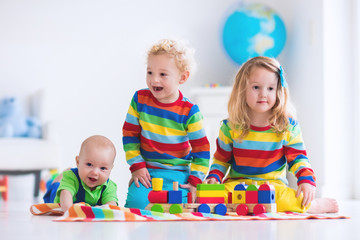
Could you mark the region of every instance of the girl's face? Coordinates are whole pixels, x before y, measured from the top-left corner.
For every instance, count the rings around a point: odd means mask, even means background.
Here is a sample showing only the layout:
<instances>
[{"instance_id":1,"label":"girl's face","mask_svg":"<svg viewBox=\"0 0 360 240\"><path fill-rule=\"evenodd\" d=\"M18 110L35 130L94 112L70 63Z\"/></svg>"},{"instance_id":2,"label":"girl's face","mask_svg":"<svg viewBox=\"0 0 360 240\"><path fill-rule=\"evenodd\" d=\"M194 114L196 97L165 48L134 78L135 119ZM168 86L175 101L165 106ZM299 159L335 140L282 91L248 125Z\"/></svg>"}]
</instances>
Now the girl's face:
<instances>
[{"instance_id":1,"label":"girl's face","mask_svg":"<svg viewBox=\"0 0 360 240\"><path fill-rule=\"evenodd\" d=\"M251 116L257 116L270 117L272 109L276 102L276 95L278 79L276 74L264 68L260 67L256 67L252 69L249 77L247 86L246 91L246 101L251 111Z\"/></svg>"},{"instance_id":2,"label":"girl's face","mask_svg":"<svg viewBox=\"0 0 360 240\"><path fill-rule=\"evenodd\" d=\"M164 103L173 103L178 99L179 95L179 85L185 82L189 76L189 72L181 72L176 65L175 59L171 55L165 54L161 54L159 55L151 55L148 57L148 61L146 81L148 87L153 95L159 102Z\"/></svg>"}]
</instances>

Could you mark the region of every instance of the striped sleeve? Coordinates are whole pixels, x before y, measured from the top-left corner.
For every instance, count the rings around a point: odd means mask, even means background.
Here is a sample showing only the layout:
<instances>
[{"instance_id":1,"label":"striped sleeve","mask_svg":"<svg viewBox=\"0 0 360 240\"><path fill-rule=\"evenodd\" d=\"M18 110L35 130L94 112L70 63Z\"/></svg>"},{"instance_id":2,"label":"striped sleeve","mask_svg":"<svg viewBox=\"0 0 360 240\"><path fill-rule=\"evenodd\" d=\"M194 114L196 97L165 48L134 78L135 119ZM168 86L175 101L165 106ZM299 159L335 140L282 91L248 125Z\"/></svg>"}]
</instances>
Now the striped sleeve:
<instances>
[{"instance_id":1,"label":"striped sleeve","mask_svg":"<svg viewBox=\"0 0 360 240\"><path fill-rule=\"evenodd\" d=\"M189 117L187 121L187 132L189 140L191 147L192 160L190 168L191 173L189 177L188 182L195 186L203 181L207 173L209 168L210 151L210 147L203 125L203 117L197 105L194 105L189 113Z\"/></svg>"},{"instance_id":2,"label":"striped sleeve","mask_svg":"<svg viewBox=\"0 0 360 240\"><path fill-rule=\"evenodd\" d=\"M297 178L297 184L306 183L312 184L312 185L316 186L316 178L314 173L309 162L302 137L300 127L297 121L290 120L290 124L289 131L286 143L284 146L284 153L286 157L290 173L291 171Z\"/></svg>"},{"instance_id":3,"label":"striped sleeve","mask_svg":"<svg viewBox=\"0 0 360 240\"><path fill-rule=\"evenodd\" d=\"M219 135L216 142L217 148L213 158L213 162L210 168L210 170L209 174L206 178L213 178L217 179L217 181L221 183L227 171L231 164L231 160L233 159L233 141L230 134L230 129L227 124L227 120L224 120L220 128Z\"/></svg>"},{"instance_id":4,"label":"striped sleeve","mask_svg":"<svg viewBox=\"0 0 360 240\"><path fill-rule=\"evenodd\" d=\"M136 92L131 101L126 117L123 127L123 148L125 152L127 162L130 166L130 171L132 172L142 168L146 167L145 162L141 155L140 148L140 140L141 128L139 122L139 115L137 107L138 98L138 94Z\"/></svg>"}]
</instances>

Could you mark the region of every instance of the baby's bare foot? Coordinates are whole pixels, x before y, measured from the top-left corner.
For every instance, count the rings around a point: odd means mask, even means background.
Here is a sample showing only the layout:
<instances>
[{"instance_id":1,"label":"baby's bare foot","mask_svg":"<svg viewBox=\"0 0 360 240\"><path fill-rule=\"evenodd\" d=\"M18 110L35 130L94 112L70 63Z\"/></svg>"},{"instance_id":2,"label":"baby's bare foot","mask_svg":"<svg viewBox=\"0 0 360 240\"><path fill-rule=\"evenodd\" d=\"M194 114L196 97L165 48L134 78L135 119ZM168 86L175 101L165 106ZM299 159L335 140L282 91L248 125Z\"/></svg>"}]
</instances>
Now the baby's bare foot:
<instances>
[{"instance_id":1,"label":"baby's bare foot","mask_svg":"<svg viewBox=\"0 0 360 240\"><path fill-rule=\"evenodd\" d=\"M312 214L329 213L336 213L339 211L339 207L337 202L335 199L331 198L317 198L319 199L314 199L311 203L311 205L308 211L307 212Z\"/></svg>"}]
</instances>

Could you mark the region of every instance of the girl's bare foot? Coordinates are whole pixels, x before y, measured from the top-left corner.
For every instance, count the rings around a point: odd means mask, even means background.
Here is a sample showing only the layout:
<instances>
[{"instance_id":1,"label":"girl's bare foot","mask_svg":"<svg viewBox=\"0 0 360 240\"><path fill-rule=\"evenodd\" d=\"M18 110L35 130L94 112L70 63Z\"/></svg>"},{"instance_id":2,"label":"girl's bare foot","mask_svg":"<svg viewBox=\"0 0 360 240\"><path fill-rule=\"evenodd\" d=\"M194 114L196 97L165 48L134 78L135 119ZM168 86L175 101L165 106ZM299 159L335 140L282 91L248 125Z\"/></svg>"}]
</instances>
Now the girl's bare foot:
<instances>
[{"instance_id":1,"label":"girl's bare foot","mask_svg":"<svg viewBox=\"0 0 360 240\"><path fill-rule=\"evenodd\" d=\"M314 199L311 203L311 205L307 213L315 214L326 213L335 213L339 211L339 207L337 202L335 199L329 198L316 198L318 199Z\"/></svg>"}]
</instances>

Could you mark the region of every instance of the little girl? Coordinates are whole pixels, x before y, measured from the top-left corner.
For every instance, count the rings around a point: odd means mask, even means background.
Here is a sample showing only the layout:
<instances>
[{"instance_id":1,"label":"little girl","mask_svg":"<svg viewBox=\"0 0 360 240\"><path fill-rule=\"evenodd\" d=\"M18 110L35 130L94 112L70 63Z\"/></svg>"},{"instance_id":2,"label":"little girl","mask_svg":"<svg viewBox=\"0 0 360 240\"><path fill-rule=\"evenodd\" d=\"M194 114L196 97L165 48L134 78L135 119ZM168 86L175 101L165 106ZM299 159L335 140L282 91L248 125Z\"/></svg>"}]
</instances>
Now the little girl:
<instances>
[{"instance_id":1,"label":"little girl","mask_svg":"<svg viewBox=\"0 0 360 240\"><path fill-rule=\"evenodd\" d=\"M235 186L241 182L250 184L255 180L260 186L264 181L268 181L275 186L277 208L279 212L289 211L315 213L338 212L338 205L336 200L327 198L315 199L316 179L307 157L299 125L288 110L290 104L288 100L289 94L286 81L284 77L282 68L276 60L268 57L255 57L243 64L236 76L235 81L228 105L229 119L223 120L217 141L217 147L206 183L222 182L225 175L230 167L228 178L224 181L227 192L233 190ZM288 182L286 178L286 164L291 172L297 177L297 191L287 186Z\"/></svg>"}]
</instances>

